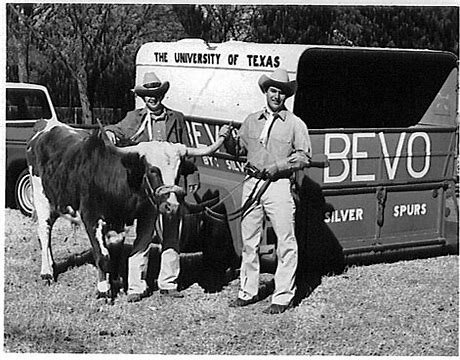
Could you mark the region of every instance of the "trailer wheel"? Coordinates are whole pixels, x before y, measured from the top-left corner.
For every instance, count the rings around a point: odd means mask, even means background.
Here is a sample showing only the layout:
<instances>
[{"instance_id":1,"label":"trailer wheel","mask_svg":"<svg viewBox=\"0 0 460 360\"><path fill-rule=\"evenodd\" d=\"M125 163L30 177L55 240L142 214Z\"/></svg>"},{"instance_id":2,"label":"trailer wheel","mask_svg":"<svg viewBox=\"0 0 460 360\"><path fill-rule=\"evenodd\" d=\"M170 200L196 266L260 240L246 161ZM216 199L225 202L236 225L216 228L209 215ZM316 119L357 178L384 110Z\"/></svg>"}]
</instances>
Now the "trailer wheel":
<instances>
[{"instance_id":1,"label":"trailer wheel","mask_svg":"<svg viewBox=\"0 0 460 360\"><path fill-rule=\"evenodd\" d=\"M32 186L30 176L28 170L24 169L20 174L17 179L15 187L15 202L17 207L24 215L28 216L32 216L34 210L32 192Z\"/></svg>"}]
</instances>

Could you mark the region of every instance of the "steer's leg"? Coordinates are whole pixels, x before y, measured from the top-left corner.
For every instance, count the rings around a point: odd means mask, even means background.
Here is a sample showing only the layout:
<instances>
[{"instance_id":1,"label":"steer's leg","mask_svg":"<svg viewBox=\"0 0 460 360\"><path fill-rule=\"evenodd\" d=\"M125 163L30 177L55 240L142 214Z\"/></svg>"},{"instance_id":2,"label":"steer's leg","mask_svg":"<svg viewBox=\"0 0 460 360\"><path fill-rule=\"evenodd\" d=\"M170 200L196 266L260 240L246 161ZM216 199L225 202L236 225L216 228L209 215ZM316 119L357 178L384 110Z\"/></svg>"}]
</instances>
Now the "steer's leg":
<instances>
[{"instance_id":1,"label":"steer's leg","mask_svg":"<svg viewBox=\"0 0 460 360\"><path fill-rule=\"evenodd\" d=\"M94 259L98 272L97 295L98 298L104 298L111 297L111 288L109 278L110 266L110 259L109 252L104 241L104 229L105 223L104 221L82 211L82 219L92 246Z\"/></svg>"},{"instance_id":2,"label":"steer's leg","mask_svg":"<svg viewBox=\"0 0 460 360\"><path fill-rule=\"evenodd\" d=\"M44 192L43 185L40 177L33 175L31 177L32 182L33 198L35 210L37 218L38 228L38 233L41 249L41 278L49 284L54 278L53 260L51 248L51 230L56 218L51 216L51 208L50 203ZM32 171L30 171L31 175Z\"/></svg>"},{"instance_id":3,"label":"steer's leg","mask_svg":"<svg viewBox=\"0 0 460 360\"><path fill-rule=\"evenodd\" d=\"M122 274L123 256L122 258L124 239L125 241L125 234L124 227L120 226L116 226L107 231L105 237L105 242L110 254L110 267L111 265L110 274L110 284L112 291L112 295L114 298L122 286L122 282L119 276Z\"/></svg>"}]
</instances>

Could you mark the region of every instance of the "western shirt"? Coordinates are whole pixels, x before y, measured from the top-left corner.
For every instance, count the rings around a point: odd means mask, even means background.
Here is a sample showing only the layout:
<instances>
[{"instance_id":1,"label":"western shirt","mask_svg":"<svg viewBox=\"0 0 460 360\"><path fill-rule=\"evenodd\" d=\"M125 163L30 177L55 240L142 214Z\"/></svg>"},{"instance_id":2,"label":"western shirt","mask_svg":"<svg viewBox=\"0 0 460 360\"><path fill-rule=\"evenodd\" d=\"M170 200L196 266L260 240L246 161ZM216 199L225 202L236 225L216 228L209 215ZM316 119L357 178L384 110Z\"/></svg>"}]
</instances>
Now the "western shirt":
<instances>
[{"instance_id":1,"label":"western shirt","mask_svg":"<svg viewBox=\"0 0 460 360\"><path fill-rule=\"evenodd\" d=\"M150 140L149 132L145 122L147 116L151 116L149 111L146 107L128 112L124 118L117 124L105 126L106 130L112 131L119 139L131 139L133 136L136 143ZM152 138L155 140L161 140L173 142L179 142L184 144L190 146L186 132L186 125L184 120L183 113L166 108L165 109L165 120L152 125ZM157 124L159 128L155 128Z\"/></svg>"},{"instance_id":2,"label":"western shirt","mask_svg":"<svg viewBox=\"0 0 460 360\"><path fill-rule=\"evenodd\" d=\"M148 134L149 140L162 141L167 141L165 118L166 116L166 111L163 112L159 117L155 117L155 115L149 111L146 115L144 121L146 121L147 125Z\"/></svg>"},{"instance_id":3,"label":"western shirt","mask_svg":"<svg viewBox=\"0 0 460 360\"><path fill-rule=\"evenodd\" d=\"M297 151L302 151L311 157L311 141L308 129L305 123L298 117L291 112L284 108L275 114L273 122L269 127L265 141L263 136L261 140L261 135L266 123L270 116L265 109L259 111L251 114L244 121L239 131L240 139L240 143L247 151L247 161L258 168L263 169L270 165L275 161L284 159L288 157L293 153Z\"/></svg>"}]
</instances>

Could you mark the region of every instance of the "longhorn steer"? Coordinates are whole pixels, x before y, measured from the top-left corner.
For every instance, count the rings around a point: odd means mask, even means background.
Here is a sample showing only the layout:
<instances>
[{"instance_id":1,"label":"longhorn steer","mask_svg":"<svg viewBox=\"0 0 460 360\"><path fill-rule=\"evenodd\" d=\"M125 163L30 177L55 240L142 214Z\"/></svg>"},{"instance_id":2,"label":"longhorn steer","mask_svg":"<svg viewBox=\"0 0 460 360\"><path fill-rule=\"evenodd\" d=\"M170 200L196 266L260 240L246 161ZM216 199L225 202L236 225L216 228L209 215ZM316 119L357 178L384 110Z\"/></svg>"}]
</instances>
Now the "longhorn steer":
<instances>
[{"instance_id":1,"label":"longhorn steer","mask_svg":"<svg viewBox=\"0 0 460 360\"><path fill-rule=\"evenodd\" d=\"M114 298L114 283L117 267L115 255L123 243L125 225L130 224L148 207L153 207L155 216L159 213L175 213L179 205L177 194L183 193L182 189L175 185L175 181L182 156L205 156L213 152L222 144L223 138L206 148L188 148L184 145L152 141L122 148L118 148L111 144L104 132L95 131L92 135L87 130L75 129L57 121L43 121L36 125L36 133L29 141L27 147L27 159L32 182L34 203L38 224L38 234L41 246L41 278L49 282L56 277L51 247L51 231L54 223L62 215L74 217L78 214L85 227L92 246L95 264L98 269L98 296Z\"/></svg>"}]
</instances>

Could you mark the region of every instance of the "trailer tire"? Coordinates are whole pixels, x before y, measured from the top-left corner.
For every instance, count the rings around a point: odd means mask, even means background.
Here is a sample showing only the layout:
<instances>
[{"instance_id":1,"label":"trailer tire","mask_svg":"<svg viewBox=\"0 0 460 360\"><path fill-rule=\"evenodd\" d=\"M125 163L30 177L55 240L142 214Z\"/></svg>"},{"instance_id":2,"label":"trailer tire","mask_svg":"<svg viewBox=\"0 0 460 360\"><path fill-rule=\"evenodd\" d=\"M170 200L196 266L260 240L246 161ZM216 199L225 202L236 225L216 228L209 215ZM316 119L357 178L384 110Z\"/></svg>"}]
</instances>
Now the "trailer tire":
<instances>
[{"instance_id":1,"label":"trailer tire","mask_svg":"<svg viewBox=\"0 0 460 360\"><path fill-rule=\"evenodd\" d=\"M34 210L33 202L32 187L31 179L28 170L24 169L19 175L16 181L14 195L15 193L15 202L17 207L23 215L31 217Z\"/></svg>"}]
</instances>

